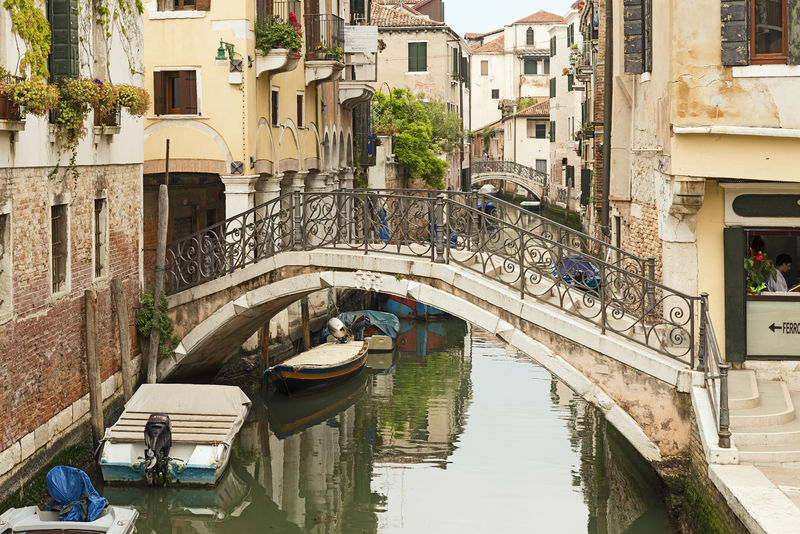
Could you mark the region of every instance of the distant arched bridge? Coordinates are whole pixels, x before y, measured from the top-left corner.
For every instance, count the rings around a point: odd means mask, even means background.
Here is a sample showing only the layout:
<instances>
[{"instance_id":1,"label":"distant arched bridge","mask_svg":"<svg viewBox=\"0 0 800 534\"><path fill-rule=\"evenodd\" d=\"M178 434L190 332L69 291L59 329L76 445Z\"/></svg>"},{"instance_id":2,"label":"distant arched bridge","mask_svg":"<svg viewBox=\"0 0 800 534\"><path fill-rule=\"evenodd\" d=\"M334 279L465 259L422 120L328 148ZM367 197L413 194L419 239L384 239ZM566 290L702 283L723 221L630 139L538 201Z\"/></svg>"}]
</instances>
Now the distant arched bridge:
<instances>
[{"instance_id":1,"label":"distant arched bridge","mask_svg":"<svg viewBox=\"0 0 800 534\"><path fill-rule=\"evenodd\" d=\"M415 192L334 191L285 195L169 245L168 277L169 309L181 341L174 355L159 362L159 377L195 372L218 364L278 311L303 296L327 288L356 288L407 297L433 306L485 328L537 361L598 407L648 460L686 452L690 433L689 392L707 385L710 415L725 408L717 401L718 356L704 299L676 292L647 277L648 261L500 201L496 218L471 206L483 203L478 194Z\"/></svg>"},{"instance_id":2,"label":"distant arched bridge","mask_svg":"<svg viewBox=\"0 0 800 534\"><path fill-rule=\"evenodd\" d=\"M538 199L543 198L545 186L547 179L547 174L530 167L511 161L487 161L473 162L470 167L472 185L492 180L502 180L513 183L533 194Z\"/></svg>"}]
</instances>

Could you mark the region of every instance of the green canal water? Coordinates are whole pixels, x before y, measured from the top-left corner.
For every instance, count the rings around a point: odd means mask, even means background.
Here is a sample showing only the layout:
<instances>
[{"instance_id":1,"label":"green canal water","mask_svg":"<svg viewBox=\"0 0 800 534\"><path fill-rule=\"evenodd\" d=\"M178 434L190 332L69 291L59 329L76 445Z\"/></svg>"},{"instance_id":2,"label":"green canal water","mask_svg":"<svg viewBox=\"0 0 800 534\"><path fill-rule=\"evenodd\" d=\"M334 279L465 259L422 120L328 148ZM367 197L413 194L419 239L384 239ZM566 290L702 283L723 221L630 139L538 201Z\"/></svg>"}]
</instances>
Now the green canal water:
<instances>
[{"instance_id":1,"label":"green canal water","mask_svg":"<svg viewBox=\"0 0 800 534\"><path fill-rule=\"evenodd\" d=\"M329 391L289 399L278 393L255 395L254 407L235 444L230 466L215 489L170 488L157 490L105 487L104 494L113 504L134 505L141 513L136 529L141 533L388 533L399 532L424 533L672 533L659 481L649 467L593 408L544 369L492 336L455 319L434 323L405 323L396 353L370 355L369 370Z\"/></svg>"}]
</instances>

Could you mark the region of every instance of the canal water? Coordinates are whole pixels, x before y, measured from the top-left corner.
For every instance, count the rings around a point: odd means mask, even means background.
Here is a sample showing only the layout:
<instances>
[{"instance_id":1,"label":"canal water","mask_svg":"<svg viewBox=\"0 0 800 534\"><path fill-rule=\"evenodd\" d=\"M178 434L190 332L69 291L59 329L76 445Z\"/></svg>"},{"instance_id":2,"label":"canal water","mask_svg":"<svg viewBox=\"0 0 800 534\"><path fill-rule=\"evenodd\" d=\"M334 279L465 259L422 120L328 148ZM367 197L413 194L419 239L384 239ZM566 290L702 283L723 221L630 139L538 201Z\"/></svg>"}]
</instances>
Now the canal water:
<instances>
[{"instance_id":1,"label":"canal water","mask_svg":"<svg viewBox=\"0 0 800 534\"><path fill-rule=\"evenodd\" d=\"M370 355L366 372L328 391L290 399L278 394L254 394L254 409L236 441L231 463L219 485L213 489L176 488L154 489L105 487L104 494L112 504L132 505L140 510L139 533L246 533L250 532L321 533L486 533L548 532L571 533L672 533L659 483L652 470L599 413L544 369L485 332L454 319L439 322L403 324L395 353Z\"/></svg>"}]
</instances>

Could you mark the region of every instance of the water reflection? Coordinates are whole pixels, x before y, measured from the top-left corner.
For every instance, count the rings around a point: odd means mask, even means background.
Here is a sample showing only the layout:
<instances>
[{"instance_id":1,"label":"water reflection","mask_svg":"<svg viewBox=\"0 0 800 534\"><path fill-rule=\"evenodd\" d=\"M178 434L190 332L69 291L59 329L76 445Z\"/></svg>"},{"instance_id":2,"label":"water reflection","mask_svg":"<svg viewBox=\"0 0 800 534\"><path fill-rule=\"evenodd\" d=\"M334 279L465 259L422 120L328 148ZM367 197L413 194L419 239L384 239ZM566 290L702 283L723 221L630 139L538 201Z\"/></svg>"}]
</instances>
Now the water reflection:
<instances>
[{"instance_id":1,"label":"water reflection","mask_svg":"<svg viewBox=\"0 0 800 534\"><path fill-rule=\"evenodd\" d=\"M670 532L658 483L648 467L594 409L551 375L485 332L470 332L462 321L452 320L434 323L404 323L402 330L410 341L393 354L372 357L365 372L337 388L313 395L288 398L278 394L261 396L237 440L229 471L215 489L170 488L156 491L132 488L106 488L105 494L113 504L132 504L140 510L139 532L213 533L274 532L345 533L425 532L587 532L591 533Z\"/></svg>"}]
</instances>

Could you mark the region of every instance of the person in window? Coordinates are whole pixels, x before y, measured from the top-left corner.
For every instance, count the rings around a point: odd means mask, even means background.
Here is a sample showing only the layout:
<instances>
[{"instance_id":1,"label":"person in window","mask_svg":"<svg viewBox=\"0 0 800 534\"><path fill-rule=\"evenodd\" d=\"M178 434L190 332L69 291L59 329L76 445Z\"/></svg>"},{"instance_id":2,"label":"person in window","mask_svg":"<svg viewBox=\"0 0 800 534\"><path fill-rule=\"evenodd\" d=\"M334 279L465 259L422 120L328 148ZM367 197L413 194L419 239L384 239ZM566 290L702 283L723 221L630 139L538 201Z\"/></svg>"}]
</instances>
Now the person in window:
<instances>
[{"instance_id":1,"label":"person in window","mask_svg":"<svg viewBox=\"0 0 800 534\"><path fill-rule=\"evenodd\" d=\"M767 276L767 291L772 292L788 292L787 282L782 274L790 271L792 260L788 254L779 254L775 261L775 265L776 271L774 276Z\"/></svg>"}]
</instances>

